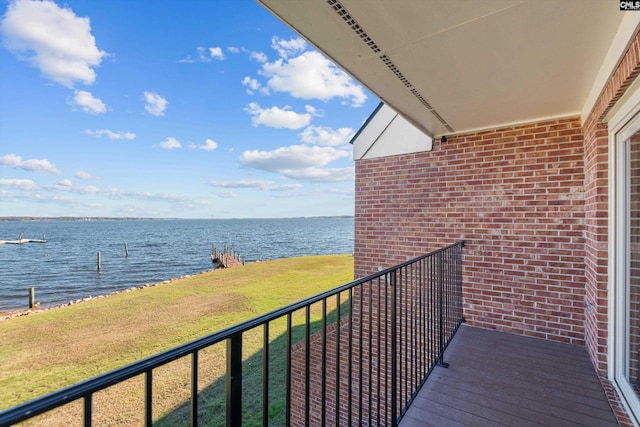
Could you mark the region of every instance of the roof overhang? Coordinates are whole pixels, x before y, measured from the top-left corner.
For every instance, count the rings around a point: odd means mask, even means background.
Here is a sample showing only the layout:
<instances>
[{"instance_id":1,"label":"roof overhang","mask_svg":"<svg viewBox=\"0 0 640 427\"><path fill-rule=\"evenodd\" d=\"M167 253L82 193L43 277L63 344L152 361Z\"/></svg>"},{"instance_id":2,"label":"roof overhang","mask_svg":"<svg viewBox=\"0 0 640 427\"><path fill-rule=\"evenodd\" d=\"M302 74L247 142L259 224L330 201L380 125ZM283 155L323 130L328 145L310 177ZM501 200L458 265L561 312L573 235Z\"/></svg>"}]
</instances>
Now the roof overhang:
<instances>
[{"instance_id":1,"label":"roof overhang","mask_svg":"<svg viewBox=\"0 0 640 427\"><path fill-rule=\"evenodd\" d=\"M609 0L473 0L462 1L440 0L257 0L264 6L380 98L429 135L434 136L551 118L584 114L593 102L612 71L630 38L621 32L637 32L640 21L640 12L620 12L618 2Z\"/></svg>"}]
</instances>

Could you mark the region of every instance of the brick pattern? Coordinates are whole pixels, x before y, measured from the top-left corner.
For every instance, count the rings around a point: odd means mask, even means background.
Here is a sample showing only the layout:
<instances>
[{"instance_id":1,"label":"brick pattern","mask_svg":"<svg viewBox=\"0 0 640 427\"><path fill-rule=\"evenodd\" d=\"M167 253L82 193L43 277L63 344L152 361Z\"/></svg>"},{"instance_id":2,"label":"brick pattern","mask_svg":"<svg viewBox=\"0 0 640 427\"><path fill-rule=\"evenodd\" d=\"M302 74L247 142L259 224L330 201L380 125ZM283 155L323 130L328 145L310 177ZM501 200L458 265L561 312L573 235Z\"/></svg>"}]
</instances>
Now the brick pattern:
<instances>
[{"instance_id":1,"label":"brick pattern","mask_svg":"<svg viewBox=\"0 0 640 427\"><path fill-rule=\"evenodd\" d=\"M308 351L305 339L292 346L291 351L292 380L291 385L291 426L349 425L349 414L351 414L351 425L361 425L362 421L370 418L374 420L371 425L391 425L390 409L387 405L390 385L389 371L390 355L389 333L380 323L388 323L389 313L388 305L380 304L378 296L386 293L382 284L378 281L365 283L362 287L353 290L353 313L343 312L339 330L336 322L328 324L324 335L321 330L310 336ZM372 304L375 313L369 314L368 295L376 299ZM307 358L309 362L309 390L307 391L306 362ZM375 320L376 327L369 327L369 321ZM326 351L323 355L323 339ZM340 403L336 414L336 402ZM326 392L323 399L323 387ZM379 324L383 329L377 330ZM389 298L386 294L383 299Z\"/></svg>"},{"instance_id":2,"label":"brick pattern","mask_svg":"<svg viewBox=\"0 0 640 427\"><path fill-rule=\"evenodd\" d=\"M621 404L619 396L607 378L607 343L609 335L608 320L608 217L609 188L608 173L609 152L608 129L605 117L622 97L640 73L640 34L636 34L623 58L604 88L593 109L583 126L583 132L585 140L585 180L584 184L585 198L585 301L587 305L585 316L585 343L601 381L605 387L609 400L621 426L633 426Z\"/></svg>"},{"instance_id":3,"label":"brick pattern","mask_svg":"<svg viewBox=\"0 0 640 427\"><path fill-rule=\"evenodd\" d=\"M360 161L356 164L355 249L356 273L358 277L375 272L380 265L386 267L461 239L467 242L464 253L465 315L472 325L576 344L584 344L584 159L582 130L579 118L568 118L455 136L445 143L437 144L433 151Z\"/></svg>"},{"instance_id":4,"label":"brick pattern","mask_svg":"<svg viewBox=\"0 0 640 427\"><path fill-rule=\"evenodd\" d=\"M585 299L587 306L585 322L585 338L587 349L600 376L606 377L607 365L608 313L608 184L608 133L606 125L594 123L590 126L585 128L585 270Z\"/></svg>"},{"instance_id":5,"label":"brick pattern","mask_svg":"<svg viewBox=\"0 0 640 427\"><path fill-rule=\"evenodd\" d=\"M327 326L325 342L327 353L323 357L322 348L323 333L316 333L310 336L310 346L309 363L310 367L309 414L309 425L322 425L322 389L323 381L326 385L326 395L324 400L325 412L325 425L335 425L336 415L336 391L337 377L341 380L340 387L342 391L348 388L346 370L348 364L348 336L346 332L347 324L346 319L341 322L340 339L339 347L343 349L338 360L336 358L337 345L336 340L338 335L337 326L335 322ZM306 426L306 373L305 369L306 361L306 341L302 341L291 347L292 382L291 387L291 426ZM346 420L348 407L342 406L340 418ZM323 379L323 366L327 368Z\"/></svg>"},{"instance_id":6,"label":"brick pattern","mask_svg":"<svg viewBox=\"0 0 640 427\"><path fill-rule=\"evenodd\" d=\"M609 380L604 377L600 377L600 381L603 388L620 427L634 427L634 425L626 411L623 407L621 402L620 397L614 387Z\"/></svg>"},{"instance_id":7,"label":"brick pattern","mask_svg":"<svg viewBox=\"0 0 640 427\"><path fill-rule=\"evenodd\" d=\"M605 86L597 101L596 102L587 122L592 120L602 124L606 115L616 104L635 80L640 73L640 33L637 33L630 45L622 60Z\"/></svg>"}]
</instances>

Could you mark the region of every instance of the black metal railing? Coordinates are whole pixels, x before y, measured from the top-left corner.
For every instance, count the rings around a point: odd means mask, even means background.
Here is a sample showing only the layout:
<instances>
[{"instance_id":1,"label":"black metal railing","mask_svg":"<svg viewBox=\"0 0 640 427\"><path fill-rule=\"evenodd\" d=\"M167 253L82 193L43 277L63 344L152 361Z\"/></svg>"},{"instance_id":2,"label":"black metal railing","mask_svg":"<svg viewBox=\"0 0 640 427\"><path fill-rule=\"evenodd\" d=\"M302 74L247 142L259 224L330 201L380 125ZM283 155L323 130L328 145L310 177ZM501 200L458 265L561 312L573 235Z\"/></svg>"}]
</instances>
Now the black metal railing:
<instances>
[{"instance_id":1,"label":"black metal railing","mask_svg":"<svg viewBox=\"0 0 640 427\"><path fill-rule=\"evenodd\" d=\"M95 412L104 399L95 397L101 392L135 377L140 377L140 385L144 390L141 421L147 426L180 424L203 425L342 425L396 426L435 366L444 364L444 350L463 320L462 299L462 249L465 242L459 242L420 257L202 338L12 408L0 413L0 426L7 426L38 416L55 416L56 409L75 401L85 426L109 423L95 420ZM187 403L164 414L155 414L154 380L161 370L178 359L190 366ZM222 374L208 383L201 379L200 371L214 363L225 365ZM226 346L226 355L209 357L207 350L218 345ZM253 348L257 342L260 348L252 354L243 353L243 346ZM110 405L110 411L119 411Z\"/></svg>"}]
</instances>

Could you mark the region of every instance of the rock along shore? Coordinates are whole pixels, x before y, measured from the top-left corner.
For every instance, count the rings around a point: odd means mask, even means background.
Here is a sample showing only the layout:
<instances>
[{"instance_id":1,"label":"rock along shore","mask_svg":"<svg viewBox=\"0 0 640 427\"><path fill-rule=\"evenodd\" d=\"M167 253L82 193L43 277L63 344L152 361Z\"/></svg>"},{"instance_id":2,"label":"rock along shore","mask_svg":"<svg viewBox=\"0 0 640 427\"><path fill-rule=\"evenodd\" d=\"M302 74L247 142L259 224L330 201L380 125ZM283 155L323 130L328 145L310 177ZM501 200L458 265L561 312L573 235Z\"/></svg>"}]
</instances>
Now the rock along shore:
<instances>
[{"instance_id":1,"label":"rock along shore","mask_svg":"<svg viewBox=\"0 0 640 427\"><path fill-rule=\"evenodd\" d=\"M219 269L211 269L196 274L186 275L155 283L149 283L142 285L133 287L103 295L95 296L88 296L84 298L69 301L68 303L42 308L38 307L31 309L20 310L5 312L0 312L0 321L39 313L51 310L67 307L92 300L104 298L122 293L126 293L141 289L172 283L179 280L212 272L219 271Z\"/></svg>"}]
</instances>

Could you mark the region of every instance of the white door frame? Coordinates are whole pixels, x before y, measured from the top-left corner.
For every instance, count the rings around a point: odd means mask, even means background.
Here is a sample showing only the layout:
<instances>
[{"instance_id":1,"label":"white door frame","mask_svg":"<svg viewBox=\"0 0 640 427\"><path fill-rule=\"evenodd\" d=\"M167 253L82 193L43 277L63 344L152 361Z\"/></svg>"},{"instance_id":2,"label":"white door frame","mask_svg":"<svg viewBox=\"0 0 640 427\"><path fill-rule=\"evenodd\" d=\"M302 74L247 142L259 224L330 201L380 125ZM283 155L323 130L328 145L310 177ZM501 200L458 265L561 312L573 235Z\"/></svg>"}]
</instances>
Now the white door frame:
<instances>
[{"instance_id":1,"label":"white door frame","mask_svg":"<svg viewBox=\"0 0 640 427\"><path fill-rule=\"evenodd\" d=\"M628 246L626 206L626 196L628 188L626 177L626 165L621 164L621 160L626 158L625 147L621 142L640 130L640 79L634 83L625 96L618 103L615 110L608 115L609 135L609 234L608 285L608 324L609 328L608 343L608 377L617 390L623 405L636 426L640 426L640 400L626 379L626 360L628 349L626 336L628 329L627 313L628 306L625 294L628 264L625 250Z\"/></svg>"}]
</instances>

